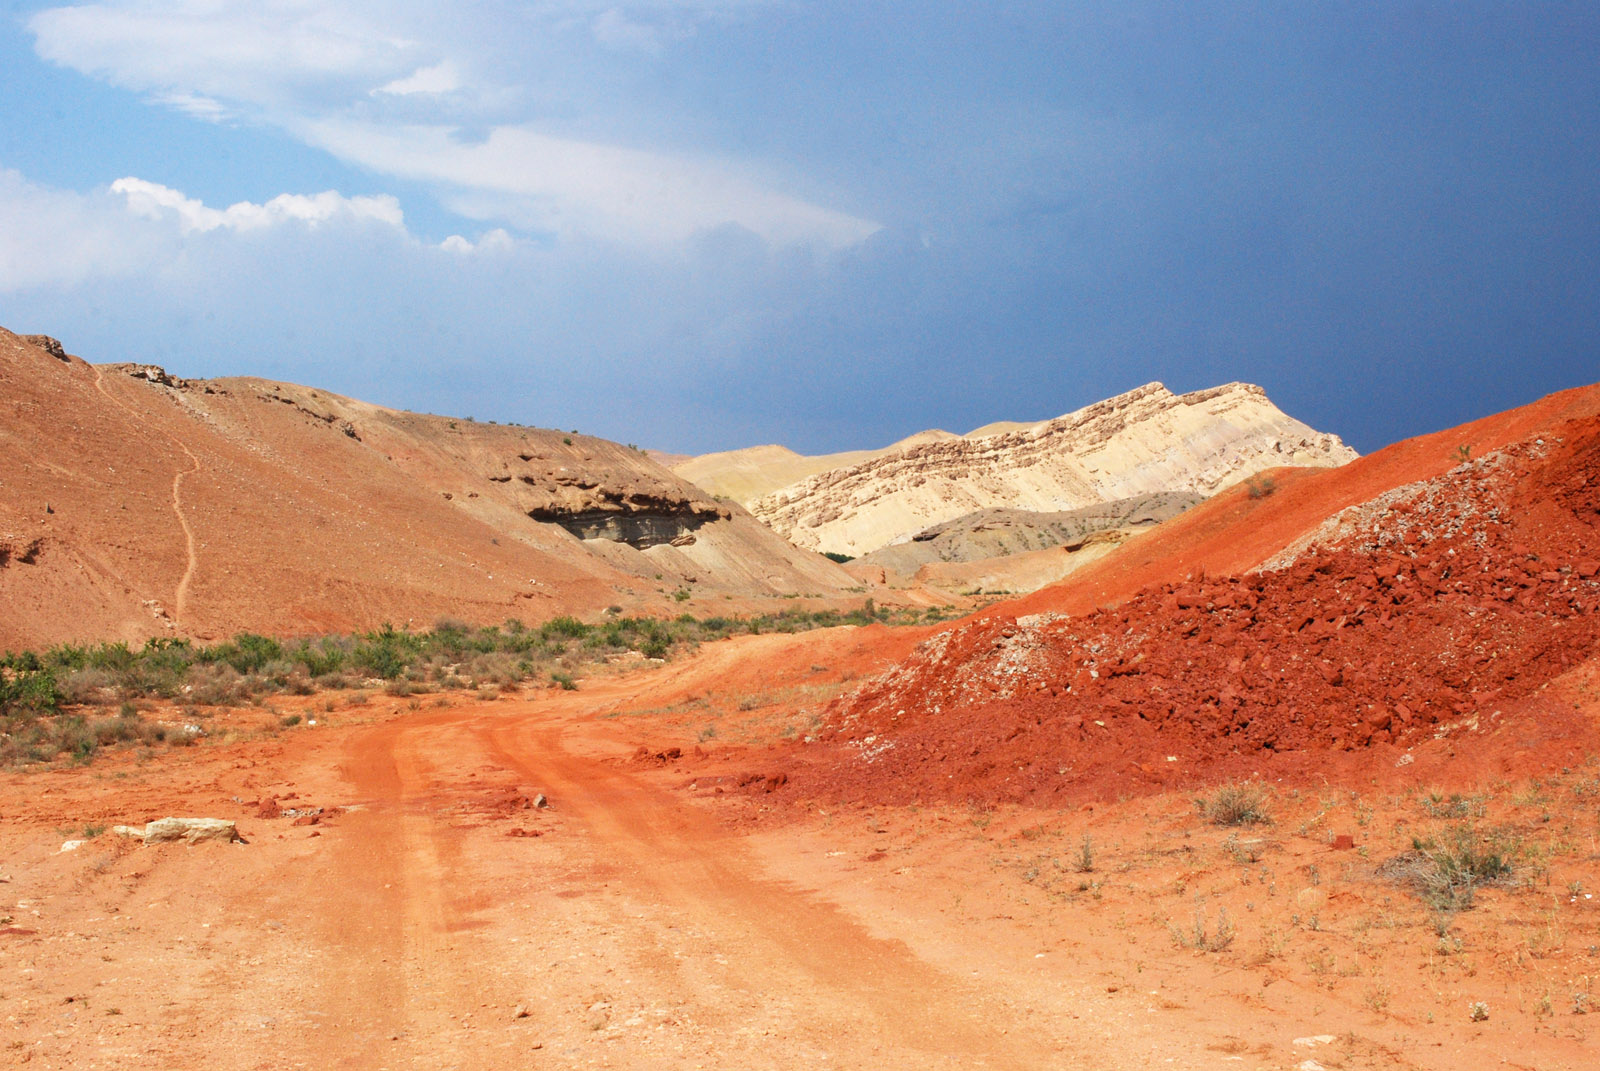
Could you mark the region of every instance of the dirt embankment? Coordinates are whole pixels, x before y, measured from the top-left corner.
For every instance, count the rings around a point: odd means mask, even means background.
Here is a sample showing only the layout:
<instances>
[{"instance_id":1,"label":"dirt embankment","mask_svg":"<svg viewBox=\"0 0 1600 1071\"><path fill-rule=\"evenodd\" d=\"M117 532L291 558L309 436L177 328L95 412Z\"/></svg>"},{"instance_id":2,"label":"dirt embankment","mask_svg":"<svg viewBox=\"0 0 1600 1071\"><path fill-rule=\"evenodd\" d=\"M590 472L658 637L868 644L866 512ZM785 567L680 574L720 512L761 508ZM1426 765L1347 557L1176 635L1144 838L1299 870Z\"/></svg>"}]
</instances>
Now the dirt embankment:
<instances>
[{"instance_id":1,"label":"dirt embankment","mask_svg":"<svg viewBox=\"0 0 1600 1071\"><path fill-rule=\"evenodd\" d=\"M1043 612L1081 614L1126 600L1143 588L1179 580L1191 573L1226 575L1252 570L1339 511L1368 501L1404 485L1437 477L1461 463L1461 448L1476 458L1514 443L1536 439L1568 421L1600 415L1600 384L1555 393L1531 404L1448 429L1408 439L1339 467L1328 469L1280 469L1263 474L1273 482L1271 494L1252 494L1248 487L1231 488L1158 527L1123 552L1083 569L1068 581L992 607L987 614L1014 617Z\"/></svg>"},{"instance_id":2,"label":"dirt embankment","mask_svg":"<svg viewBox=\"0 0 1600 1071\"><path fill-rule=\"evenodd\" d=\"M1281 567L1242 575L1192 575L1145 589L1119 605L1074 617L994 615L932 638L898 668L838 701L828 715L819 753L797 755L792 791L909 802L919 799L1006 799L1042 803L1187 783L1228 772L1303 775L1355 750L1376 749L1364 762L1391 766L1411 749L1472 728L1579 752L1596 739L1586 717L1540 703L1539 691L1600 651L1600 422L1588 417L1386 496L1331 521Z\"/></svg>"}]
</instances>

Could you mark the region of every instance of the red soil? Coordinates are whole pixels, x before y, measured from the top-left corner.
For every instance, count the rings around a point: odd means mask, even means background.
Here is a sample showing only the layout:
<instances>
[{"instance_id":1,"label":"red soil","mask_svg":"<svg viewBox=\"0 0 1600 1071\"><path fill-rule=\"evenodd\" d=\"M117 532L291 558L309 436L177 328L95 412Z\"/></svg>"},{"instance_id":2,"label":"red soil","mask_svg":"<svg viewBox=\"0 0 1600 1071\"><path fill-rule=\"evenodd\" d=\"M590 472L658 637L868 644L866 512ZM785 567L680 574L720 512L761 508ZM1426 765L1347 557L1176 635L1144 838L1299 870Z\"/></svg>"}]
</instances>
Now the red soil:
<instances>
[{"instance_id":1,"label":"red soil","mask_svg":"<svg viewBox=\"0 0 1600 1071\"><path fill-rule=\"evenodd\" d=\"M1587 714L1540 691L1600 651L1600 420L1591 416L1552 426L1553 415L1594 404L1593 390L1551 398L1528 410L1405 444L1367 460L1366 469L1292 478L1268 540L1243 496L1233 496L1163 541L1164 555L1129 568L1112 557L1103 573L1110 585L1142 575L1160 579L1120 603L1071 618L988 616L929 641L900 667L832 705L817 749L796 758L788 791L870 800L966 799L1058 804L1075 798L1123 794L1228 774L1301 778L1342 765L1407 778L1437 777L1450 764L1452 735L1475 729L1474 762L1516 753L1519 769L1569 762L1600 740ZM1227 560L1258 562L1304 528L1296 493L1324 481L1369 498L1380 477L1427 470L1447 443L1508 436L1532 427L1543 434L1352 511L1284 569L1208 576L1229 532L1248 547ZM1199 567L1180 581L1171 568L1184 554L1183 533ZM1055 591L1054 606L1094 598ZM1044 594L1009 609L1052 604Z\"/></svg>"},{"instance_id":2,"label":"red soil","mask_svg":"<svg viewBox=\"0 0 1600 1071\"><path fill-rule=\"evenodd\" d=\"M1243 485L1206 501L1127 545L1118 553L1075 572L1070 579L989 609L989 616L1016 616L1047 611L1079 614L1124 601L1142 588L1180 578L1196 570L1215 575L1242 573L1256 566L1339 510L1362 503L1402 485L1438 477L1459 463L1457 448L1466 446L1478 458L1512 443L1536 438L1567 421L1600 415L1600 384L1555 393L1527 406L1398 443L1335 469L1284 469L1270 474L1276 485L1272 495L1253 500Z\"/></svg>"}]
</instances>

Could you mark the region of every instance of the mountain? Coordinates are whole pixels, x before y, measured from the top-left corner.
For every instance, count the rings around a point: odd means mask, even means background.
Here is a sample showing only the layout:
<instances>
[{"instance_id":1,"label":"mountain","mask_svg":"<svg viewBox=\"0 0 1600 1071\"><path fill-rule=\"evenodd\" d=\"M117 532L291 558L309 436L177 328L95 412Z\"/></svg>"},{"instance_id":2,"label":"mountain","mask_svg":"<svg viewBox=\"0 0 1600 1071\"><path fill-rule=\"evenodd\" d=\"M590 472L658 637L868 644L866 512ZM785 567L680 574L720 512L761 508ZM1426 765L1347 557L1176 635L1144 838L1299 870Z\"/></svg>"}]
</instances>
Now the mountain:
<instances>
[{"instance_id":1,"label":"mountain","mask_svg":"<svg viewBox=\"0 0 1600 1071\"><path fill-rule=\"evenodd\" d=\"M313 388L249 378L185 381L151 365L85 363L45 336L18 336L0 328L0 459L0 649L79 639L224 636L241 629L279 634L413 623L424 626L445 615L485 623L622 607L626 611L714 607L717 613L769 608L796 594L843 596L859 583L826 559L790 546L738 506L709 496L632 448L589 436L391 410Z\"/></svg>"},{"instance_id":2,"label":"mountain","mask_svg":"<svg viewBox=\"0 0 1600 1071\"><path fill-rule=\"evenodd\" d=\"M930 526L990 507L1057 513L1160 491L1208 496L1270 468L1285 466L1338 466L1358 456L1334 435L1317 432L1273 406L1259 386L1237 383L1177 396L1155 382L1050 421L1028 426L989 425L998 430L974 437L938 437L813 474L748 503L753 514L800 547L859 556L907 540Z\"/></svg>"}]
</instances>

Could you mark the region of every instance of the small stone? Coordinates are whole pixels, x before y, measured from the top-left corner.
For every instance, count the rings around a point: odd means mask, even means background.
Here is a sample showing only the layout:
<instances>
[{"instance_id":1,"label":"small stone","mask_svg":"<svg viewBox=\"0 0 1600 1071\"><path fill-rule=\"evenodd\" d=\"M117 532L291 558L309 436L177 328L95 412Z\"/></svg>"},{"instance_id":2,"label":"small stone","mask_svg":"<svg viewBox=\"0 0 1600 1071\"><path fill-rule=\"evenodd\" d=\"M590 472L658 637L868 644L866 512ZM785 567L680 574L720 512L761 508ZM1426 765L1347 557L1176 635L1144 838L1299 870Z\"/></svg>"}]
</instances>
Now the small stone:
<instances>
[{"instance_id":1,"label":"small stone","mask_svg":"<svg viewBox=\"0 0 1600 1071\"><path fill-rule=\"evenodd\" d=\"M1354 840L1352 834L1337 834L1334 838L1331 846L1333 850L1339 851L1346 850L1350 850L1354 848Z\"/></svg>"},{"instance_id":2,"label":"small stone","mask_svg":"<svg viewBox=\"0 0 1600 1071\"><path fill-rule=\"evenodd\" d=\"M543 793L538 793L533 800L533 805L535 809L544 809L550 806L548 799Z\"/></svg>"},{"instance_id":3,"label":"small stone","mask_svg":"<svg viewBox=\"0 0 1600 1071\"><path fill-rule=\"evenodd\" d=\"M513 1019L521 1019L529 1017L530 1013L525 1004L518 1004L513 1011Z\"/></svg>"}]
</instances>

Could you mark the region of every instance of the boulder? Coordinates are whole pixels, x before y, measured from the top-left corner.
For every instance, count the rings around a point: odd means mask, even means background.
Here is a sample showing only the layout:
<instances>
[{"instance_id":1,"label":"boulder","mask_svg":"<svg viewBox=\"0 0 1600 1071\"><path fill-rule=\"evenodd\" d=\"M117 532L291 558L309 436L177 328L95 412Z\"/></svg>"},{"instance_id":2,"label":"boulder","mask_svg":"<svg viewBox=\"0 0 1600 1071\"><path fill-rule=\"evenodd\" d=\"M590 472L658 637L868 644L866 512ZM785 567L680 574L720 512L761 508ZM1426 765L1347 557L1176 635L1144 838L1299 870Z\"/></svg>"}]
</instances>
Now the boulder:
<instances>
[{"instance_id":1,"label":"boulder","mask_svg":"<svg viewBox=\"0 0 1600 1071\"><path fill-rule=\"evenodd\" d=\"M214 818L183 818L169 817L150 822L144 827L117 826L113 831L119 834L140 839L146 844L151 844L182 840L190 844L213 840L228 843L240 839L235 822Z\"/></svg>"}]
</instances>

